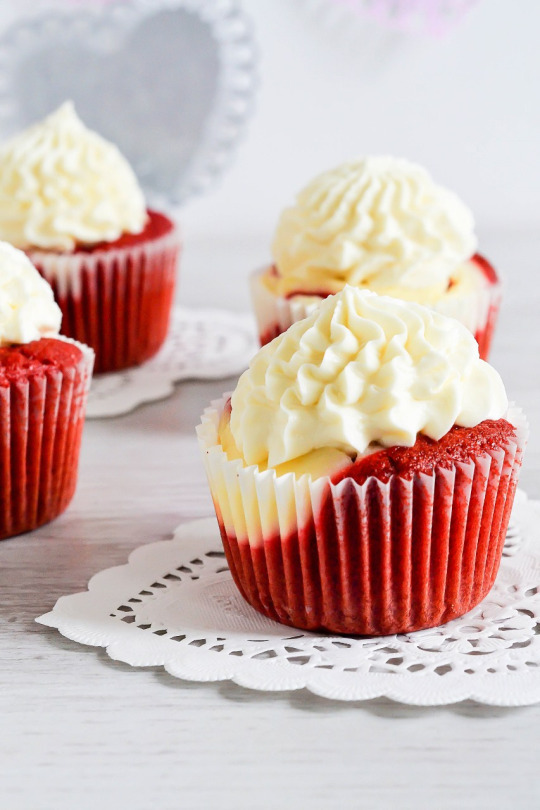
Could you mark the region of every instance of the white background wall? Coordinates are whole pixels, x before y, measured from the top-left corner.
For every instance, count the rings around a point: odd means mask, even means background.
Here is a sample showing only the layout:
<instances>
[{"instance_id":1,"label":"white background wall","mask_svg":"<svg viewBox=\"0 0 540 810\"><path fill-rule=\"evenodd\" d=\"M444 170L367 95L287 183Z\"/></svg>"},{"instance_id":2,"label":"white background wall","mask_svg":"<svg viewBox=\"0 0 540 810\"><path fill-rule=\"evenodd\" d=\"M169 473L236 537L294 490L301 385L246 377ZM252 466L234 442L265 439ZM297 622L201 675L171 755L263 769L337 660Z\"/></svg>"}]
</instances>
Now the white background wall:
<instances>
[{"instance_id":1,"label":"white background wall","mask_svg":"<svg viewBox=\"0 0 540 810\"><path fill-rule=\"evenodd\" d=\"M270 240L279 212L314 174L354 156L367 153L390 153L412 159L428 167L435 179L459 193L476 214L481 249L515 285L526 290L530 278L537 278L538 259L521 246L526 262L513 262L511 246L517 241L535 245L535 235L540 233L540 45L540 0L478 0L466 16L443 37L400 34L365 19L347 27L329 24L323 10L332 0L239 0L251 19L259 50L259 84L255 112L232 165L217 187L179 211L185 237L179 296L186 303L248 308L247 273L268 260ZM22 14L60 7L78 8L117 0L0 0L0 26Z\"/></svg>"},{"instance_id":2,"label":"white background wall","mask_svg":"<svg viewBox=\"0 0 540 810\"><path fill-rule=\"evenodd\" d=\"M360 153L390 153L411 158L427 166L436 179L457 191L473 209L480 225L510 226L538 224L540 213L540 45L540 3L536 0L479 0L465 18L444 37L393 35L375 24L358 24L348 34L324 24L310 0L243 0L243 6L252 19L260 50L260 84L255 115L234 166L214 193L191 204L182 216L191 235L271 232L280 209L313 174Z\"/></svg>"}]
</instances>

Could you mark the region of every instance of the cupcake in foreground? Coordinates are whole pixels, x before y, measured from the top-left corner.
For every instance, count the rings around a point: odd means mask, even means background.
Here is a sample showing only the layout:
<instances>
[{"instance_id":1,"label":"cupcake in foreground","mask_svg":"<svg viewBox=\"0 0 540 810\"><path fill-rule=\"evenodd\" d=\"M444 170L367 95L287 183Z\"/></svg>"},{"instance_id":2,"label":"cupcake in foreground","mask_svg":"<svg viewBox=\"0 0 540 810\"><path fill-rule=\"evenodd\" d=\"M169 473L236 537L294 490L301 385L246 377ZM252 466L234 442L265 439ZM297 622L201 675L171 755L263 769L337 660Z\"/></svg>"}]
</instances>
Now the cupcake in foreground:
<instances>
[{"instance_id":1,"label":"cupcake in foreground","mask_svg":"<svg viewBox=\"0 0 540 810\"><path fill-rule=\"evenodd\" d=\"M303 629L363 635L407 632L444 623L467 612L486 596L497 574L526 438L526 423L519 409L509 408L500 375L480 358L474 337L461 323L426 308L348 286L258 352L232 394L205 411L198 435L223 542L234 580L245 599L260 612L277 621Z\"/></svg>"},{"instance_id":2,"label":"cupcake in foreground","mask_svg":"<svg viewBox=\"0 0 540 810\"><path fill-rule=\"evenodd\" d=\"M0 539L32 530L56 517L65 510L75 491L81 437L94 354L87 346L58 336L62 314L54 300L51 288L32 265L24 253L5 243L0 243Z\"/></svg>"},{"instance_id":3,"label":"cupcake in foreground","mask_svg":"<svg viewBox=\"0 0 540 810\"><path fill-rule=\"evenodd\" d=\"M62 332L95 348L97 372L111 371L140 364L156 353L163 343L167 334L175 284L179 244L178 232L173 222L163 214L146 209L144 199L133 171L117 148L86 128L77 116L71 103L67 102L55 112L0 147L0 238L25 251L39 271L51 285L63 315Z\"/></svg>"},{"instance_id":4,"label":"cupcake in foreground","mask_svg":"<svg viewBox=\"0 0 540 810\"><path fill-rule=\"evenodd\" d=\"M273 243L273 264L252 276L252 291L262 345L312 311L328 294L334 294L348 284L405 300L421 303L460 320L476 336L481 357L487 358L500 302L500 284L494 268L477 253L472 214L455 194L436 185L424 169L404 160L387 157L369 157L347 163L316 178L298 194L295 204L284 211L278 223Z\"/></svg>"}]
</instances>

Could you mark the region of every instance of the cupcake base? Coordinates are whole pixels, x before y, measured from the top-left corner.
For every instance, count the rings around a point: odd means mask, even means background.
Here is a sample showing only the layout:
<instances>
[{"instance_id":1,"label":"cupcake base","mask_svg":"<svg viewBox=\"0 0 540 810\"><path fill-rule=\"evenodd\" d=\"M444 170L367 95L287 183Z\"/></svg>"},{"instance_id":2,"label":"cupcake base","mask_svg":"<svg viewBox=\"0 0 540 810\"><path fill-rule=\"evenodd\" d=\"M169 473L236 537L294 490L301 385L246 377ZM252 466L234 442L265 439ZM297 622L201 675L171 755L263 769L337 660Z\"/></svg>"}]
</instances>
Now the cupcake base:
<instances>
[{"instance_id":1,"label":"cupcake base","mask_svg":"<svg viewBox=\"0 0 540 810\"><path fill-rule=\"evenodd\" d=\"M304 630L371 636L410 632L444 623L473 609L490 591L498 572L526 437L526 424L520 412L512 412L509 420L516 428L516 436L508 439L502 447L485 450L470 461L450 463L449 468L436 467L431 474L417 473L410 478L395 474L385 483L371 475L362 485L347 477L335 485L330 479L295 478L290 474L278 477L271 471L261 472L238 461L229 461L216 440L218 415L210 409L198 431L224 547L233 578L242 595L257 610L275 621Z\"/></svg>"},{"instance_id":2,"label":"cupcake base","mask_svg":"<svg viewBox=\"0 0 540 810\"><path fill-rule=\"evenodd\" d=\"M62 311L62 334L91 346L96 354L95 373L115 371L141 364L157 353L164 342L167 335L175 287L179 242L178 234L172 222L165 216L156 212L149 212L149 221L142 234L125 236L111 244L101 244L89 249L80 249L72 254L60 254L29 250L29 258L52 286L55 298Z\"/></svg>"},{"instance_id":3,"label":"cupcake base","mask_svg":"<svg viewBox=\"0 0 540 810\"><path fill-rule=\"evenodd\" d=\"M331 497L326 498L316 520L283 539L277 535L254 547L231 536L220 526L224 547L235 583L246 600L260 612L278 622L305 630L368 636L404 633L443 624L466 613L483 600L493 586L500 562L515 487L508 475L501 486L492 480L486 494L483 486L477 484L468 502L464 497L454 505L449 516L448 500L451 487L439 484L433 493L427 493L422 482L416 481L407 492L399 492L403 483L394 483L391 489L395 497L389 507L376 483L372 483L367 494L368 509L362 508L355 487L350 483L341 491L338 517ZM433 512L431 523L426 520L426 512Z\"/></svg>"},{"instance_id":4,"label":"cupcake base","mask_svg":"<svg viewBox=\"0 0 540 810\"><path fill-rule=\"evenodd\" d=\"M70 502L76 487L79 453L88 391L92 370L93 354L88 348L68 341L43 339L32 343L1 350L0 375L0 540L29 531L50 521L63 512Z\"/></svg>"}]
</instances>

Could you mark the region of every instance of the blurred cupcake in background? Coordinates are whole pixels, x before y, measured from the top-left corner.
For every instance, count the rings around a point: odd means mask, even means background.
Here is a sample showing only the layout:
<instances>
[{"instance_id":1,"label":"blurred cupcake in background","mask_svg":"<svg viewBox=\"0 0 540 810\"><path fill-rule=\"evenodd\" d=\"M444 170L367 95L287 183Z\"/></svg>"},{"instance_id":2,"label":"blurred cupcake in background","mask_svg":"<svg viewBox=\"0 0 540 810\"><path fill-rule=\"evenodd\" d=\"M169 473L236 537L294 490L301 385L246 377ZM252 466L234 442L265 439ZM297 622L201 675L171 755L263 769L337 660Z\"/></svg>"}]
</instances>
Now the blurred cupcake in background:
<instances>
[{"instance_id":1,"label":"blurred cupcake in background","mask_svg":"<svg viewBox=\"0 0 540 810\"><path fill-rule=\"evenodd\" d=\"M33 266L25 254L8 244L0 243L0 539L32 530L58 516L68 505L75 491L82 430L94 356L94 352L83 344L58 336L62 316L50 287Z\"/></svg>"},{"instance_id":2,"label":"blurred cupcake in background","mask_svg":"<svg viewBox=\"0 0 540 810\"><path fill-rule=\"evenodd\" d=\"M298 194L295 204L281 214L273 242L273 263L252 277L252 292L262 345L317 308L325 297L342 289L346 284L426 305L443 314L457 318L473 333L478 343L481 357L487 358L500 303L500 282L490 263L478 254L472 214L454 193L436 185L424 169L405 160L388 157L368 157L346 163L317 177Z\"/></svg>"},{"instance_id":3,"label":"blurred cupcake in background","mask_svg":"<svg viewBox=\"0 0 540 810\"><path fill-rule=\"evenodd\" d=\"M408 632L444 623L471 610L491 589L498 570L527 434L526 420L518 409L509 407L501 377L480 357L474 337L460 322L420 305L346 286L339 294L327 297L309 317L295 324L257 353L233 393L205 410L198 434L223 543L233 578L244 598L257 610L276 621L303 629L364 635Z\"/></svg>"},{"instance_id":4,"label":"blurred cupcake in background","mask_svg":"<svg viewBox=\"0 0 540 810\"><path fill-rule=\"evenodd\" d=\"M167 334L176 278L176 268L180 244L177 228L166 215L146 209L143 195L132 169L116 147L85 127L78 117L71 102L67 102L43 121L32 126L0 147L0 238L25 251L39 271L51 285L63 315L62 334L91 345L96 354L95 371L112 371L140 364L156 353L163 343Z\"/></svg>"}]
</instances>

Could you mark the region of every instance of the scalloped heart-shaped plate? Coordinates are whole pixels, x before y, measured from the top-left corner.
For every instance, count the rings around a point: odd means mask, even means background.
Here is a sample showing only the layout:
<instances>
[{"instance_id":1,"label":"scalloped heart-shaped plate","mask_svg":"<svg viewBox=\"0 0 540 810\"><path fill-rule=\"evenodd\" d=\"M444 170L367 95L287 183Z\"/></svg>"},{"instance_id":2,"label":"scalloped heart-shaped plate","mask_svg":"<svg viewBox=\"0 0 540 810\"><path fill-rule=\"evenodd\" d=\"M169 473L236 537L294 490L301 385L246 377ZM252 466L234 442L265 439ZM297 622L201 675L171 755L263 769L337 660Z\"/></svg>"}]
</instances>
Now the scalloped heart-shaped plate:
<instances>
[{"instance_id":1,"label":"scalloped heart-shaped plate","mask_svg":"<svg viewBox=\"0 0 540 810\"><path fill-rule=\"evenodd\" d=\"M249 23L234 0L133 0L109 6L51 12L13 24L0 38L0 130L6 136L45 116L67 99L72 99L83 122L119 146L136 172L151 204L163 205L180 204L206 189L224 170L241 135L251 110L255 83L255 50Z\"/></svg>"}]
</instances>

